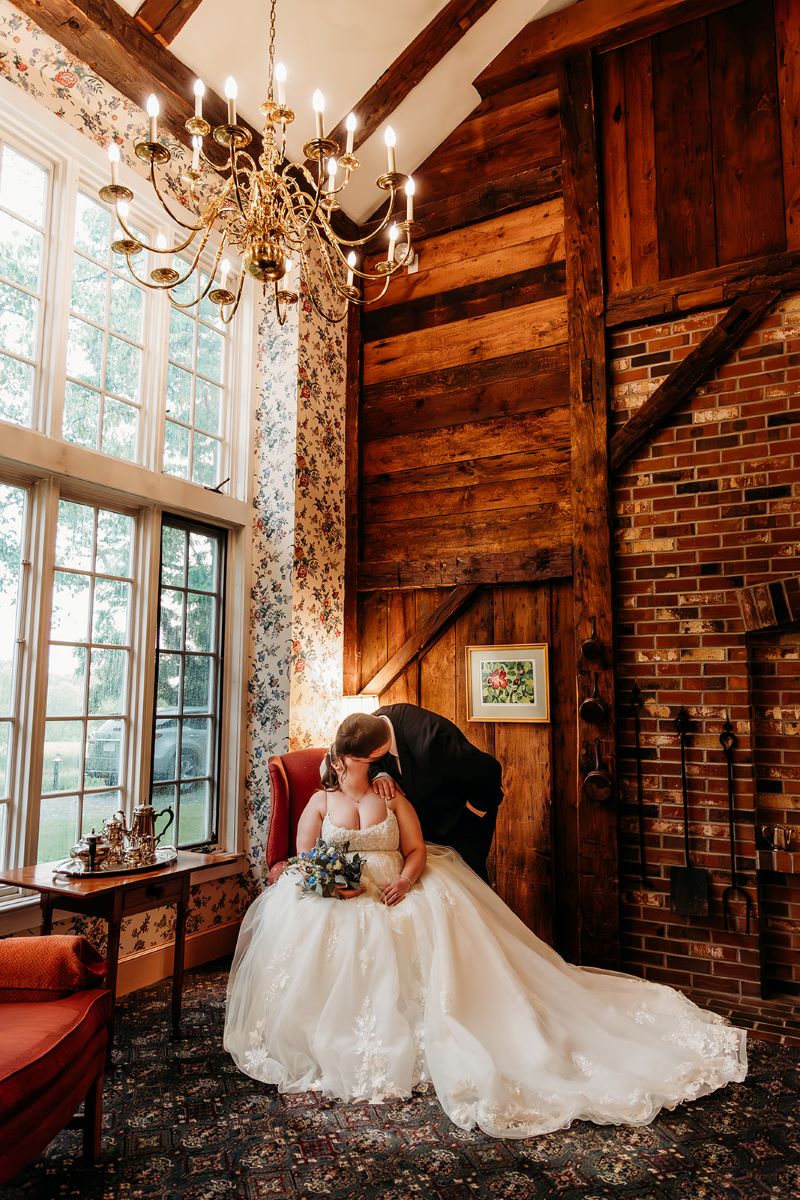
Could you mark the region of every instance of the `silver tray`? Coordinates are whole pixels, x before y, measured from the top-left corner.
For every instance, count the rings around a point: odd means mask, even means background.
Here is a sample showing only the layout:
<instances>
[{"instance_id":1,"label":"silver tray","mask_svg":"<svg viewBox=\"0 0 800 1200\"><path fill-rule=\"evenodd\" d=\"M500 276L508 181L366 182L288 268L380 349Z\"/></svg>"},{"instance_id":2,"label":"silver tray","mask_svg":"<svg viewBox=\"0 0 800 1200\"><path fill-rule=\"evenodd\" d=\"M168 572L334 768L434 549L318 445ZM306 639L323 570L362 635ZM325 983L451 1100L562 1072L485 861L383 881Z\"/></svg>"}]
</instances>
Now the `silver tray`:
<instances>
[{"instance_id":1,"label":"silver tray","mask_svg":"<svg viewBox=\"0 0 800 1200\"><path fill-rule=\"evenodd\" d=\"M175 863L178 857L178 850L173 847L165 847L156 850L156 856L153 862L134 866L116 863L109 866L104 865L92 871L87 869L80 860L68 859L59 864L53 871L53 876L63 876L73 878L98 878L147 872L162 869Z\"/></svg>"}]
</instances>

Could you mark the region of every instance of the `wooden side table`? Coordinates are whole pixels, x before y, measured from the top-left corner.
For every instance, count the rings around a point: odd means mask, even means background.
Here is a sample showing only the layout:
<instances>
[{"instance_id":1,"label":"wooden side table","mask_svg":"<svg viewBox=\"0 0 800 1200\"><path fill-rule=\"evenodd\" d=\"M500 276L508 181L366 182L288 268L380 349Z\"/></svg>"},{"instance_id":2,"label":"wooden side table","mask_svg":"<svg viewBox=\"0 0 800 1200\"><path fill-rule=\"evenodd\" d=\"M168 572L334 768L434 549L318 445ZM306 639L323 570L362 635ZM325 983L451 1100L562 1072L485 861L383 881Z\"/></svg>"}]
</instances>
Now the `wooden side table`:
<instances>
[{"instance_id":1,"label":"wooden side table","mask_svg":"<svg viewBox=\"0 0 800 1200\"><path fill-rule=\"evenodd\" d=\"M48 863L6 871L0 878L0 883L39 892L43 935L52 933L53 913L56 909L104 919L108 926L106 983L115 1001L121 926L124 918L153 909L175 904L176 908L175 943L172 996L172 1031L174 1037L179 1037L184 967L186 921L192 873L207 867L235 863L236 855L199 853L180 851L176 862L170 866L146 872L86 879L54 877L53 872L58 863ZM113 1013L109 1035L109 1047L113 1038Z\"/></svg>"}]
</instances>

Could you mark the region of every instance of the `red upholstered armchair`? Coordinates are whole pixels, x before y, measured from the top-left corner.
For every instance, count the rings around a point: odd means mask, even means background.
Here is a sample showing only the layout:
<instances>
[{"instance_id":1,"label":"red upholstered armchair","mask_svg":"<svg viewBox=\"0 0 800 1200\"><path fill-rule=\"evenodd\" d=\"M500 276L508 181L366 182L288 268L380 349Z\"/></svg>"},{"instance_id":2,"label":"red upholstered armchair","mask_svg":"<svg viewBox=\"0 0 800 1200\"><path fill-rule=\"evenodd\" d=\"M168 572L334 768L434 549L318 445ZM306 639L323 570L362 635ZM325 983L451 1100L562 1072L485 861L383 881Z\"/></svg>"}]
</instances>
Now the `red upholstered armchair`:
<instances>
[{"instance_id":1,"label":"red upholstered armchair","mask_svg":"<svg viewBox=\"0 0 800 1200\"><path fill-rule=\"evenodd\" d=\"M312 748L269 757L268 763L270 782L270 813L266 849L266 859L269 883L273 883L279 876L288 858L296 853L296 832L299 819L311 796L320 786L320 765L327 750Z\"/></svg>"},{"instance_id":2,"label":"red upholstered armchair","mask_svg":"<svg viewBox=\"0 0 800 1200\"><path fill-rule=\"evenodd\" d=\"M38 1155L59 1131L67 1125L80 1105L84 1101L83 1140L84 1154L93 1160L99 1155L102 1120L102 1091L112 1003L111 993L104 986L105 962L83 936L57 936L8 938L0 940L0 1184L7 1182L27 1163Z\"/></svg>"}]
</instances>

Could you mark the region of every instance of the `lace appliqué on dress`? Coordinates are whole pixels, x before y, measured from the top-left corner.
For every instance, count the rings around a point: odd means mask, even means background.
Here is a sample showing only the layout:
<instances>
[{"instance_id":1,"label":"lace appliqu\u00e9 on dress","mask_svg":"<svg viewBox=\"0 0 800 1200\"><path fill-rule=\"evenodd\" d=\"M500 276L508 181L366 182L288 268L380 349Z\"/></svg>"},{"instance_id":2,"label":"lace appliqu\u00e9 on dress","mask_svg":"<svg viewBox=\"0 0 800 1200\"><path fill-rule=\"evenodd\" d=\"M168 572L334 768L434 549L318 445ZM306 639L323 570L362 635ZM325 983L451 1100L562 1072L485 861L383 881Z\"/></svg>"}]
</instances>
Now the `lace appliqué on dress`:
<instances>
[{"instance_id":1,"label":"lace appliqu\u00e9 on dress","mask_svg":"<svg viewBox=\"0 0 800 1200\"><path fill-rule=\"evenodd\" d=\"M375 1102L402 1094L395 1084L388 1077L389 1058L383 1047L383 1040L377 1037L377 1018L369 998L365 998L362 1004L355 1022L355 1048L359 1061L355 1076L357 1096Z\"/></svg>"}]
</instances>

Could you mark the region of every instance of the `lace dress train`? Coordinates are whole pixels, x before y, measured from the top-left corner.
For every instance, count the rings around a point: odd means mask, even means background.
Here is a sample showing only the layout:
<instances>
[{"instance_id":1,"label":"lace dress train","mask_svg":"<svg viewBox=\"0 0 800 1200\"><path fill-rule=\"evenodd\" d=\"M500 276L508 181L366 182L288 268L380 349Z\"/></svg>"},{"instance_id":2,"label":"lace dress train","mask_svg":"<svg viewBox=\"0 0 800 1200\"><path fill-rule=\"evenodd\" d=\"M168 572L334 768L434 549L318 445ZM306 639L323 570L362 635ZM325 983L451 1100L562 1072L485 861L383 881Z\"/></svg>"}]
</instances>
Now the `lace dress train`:
<instances>
[{"instance_id":1,"label":"lace dress train","mask_svg":"<svg viewBox=\"0 0 800 1200\"><path fill-rule=\"evenodd\" d=\"M289 872L253 903L243 923L229 981L224 1045L244 1073L291 1093L313 1089L344 1099L377 1101L409 1095L414 1087L430 1083L451 1120L464 1130L478 1126L489 1135L519 1138L559 1129L580 1118L599 1123L647 1124L659 1112L746 1076L746 1035L672 989L618 972L575 967L534 935L452 849L430 845L424 876L399 905L386 908L378 893L402 868L396 818L391 811L383 822L363 830L342 830L325 817L323 837L366 856L365 893L354 900L340 901L303 896Z\"/></svg>"}]
</instances>

